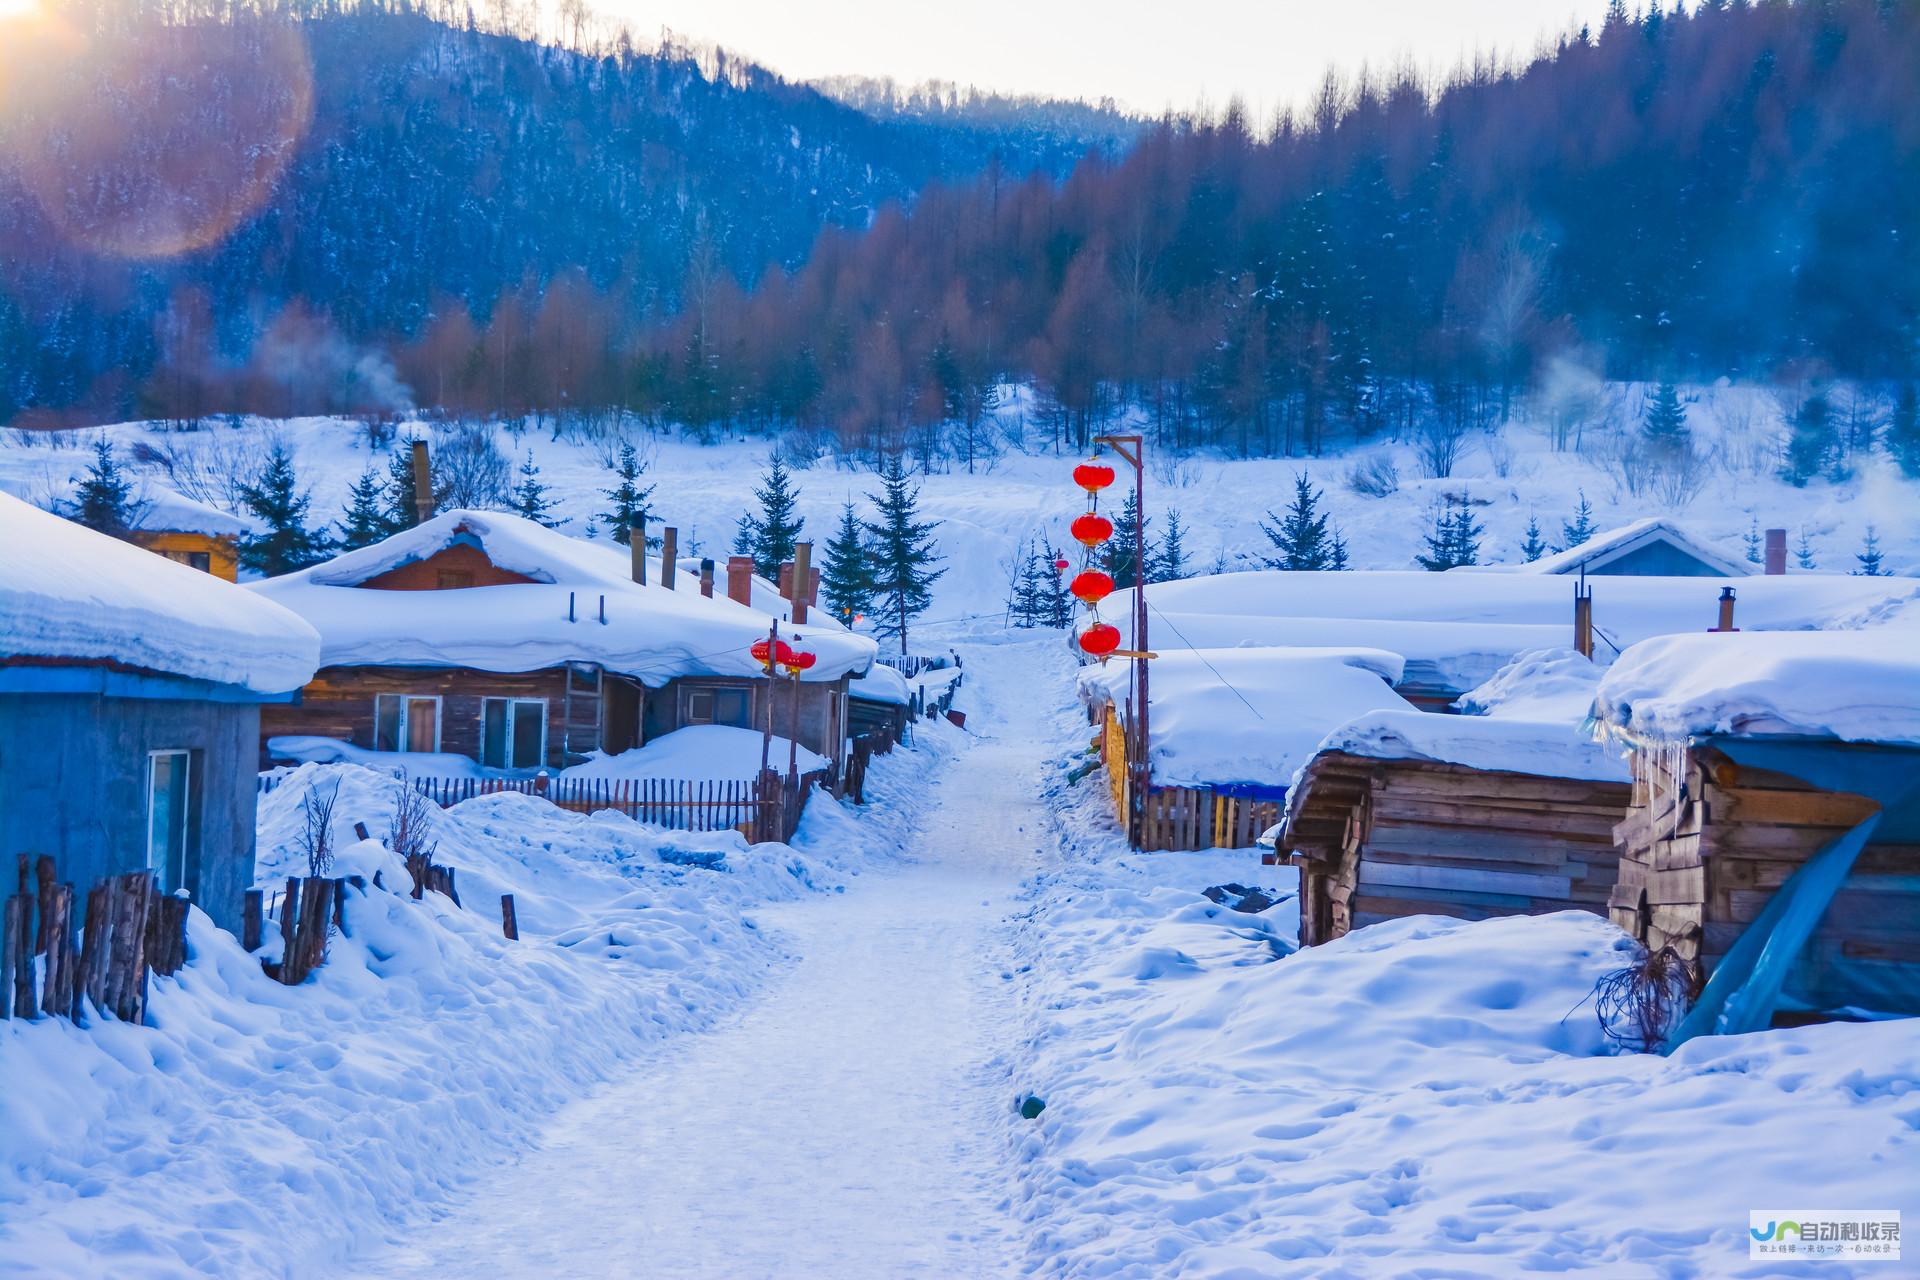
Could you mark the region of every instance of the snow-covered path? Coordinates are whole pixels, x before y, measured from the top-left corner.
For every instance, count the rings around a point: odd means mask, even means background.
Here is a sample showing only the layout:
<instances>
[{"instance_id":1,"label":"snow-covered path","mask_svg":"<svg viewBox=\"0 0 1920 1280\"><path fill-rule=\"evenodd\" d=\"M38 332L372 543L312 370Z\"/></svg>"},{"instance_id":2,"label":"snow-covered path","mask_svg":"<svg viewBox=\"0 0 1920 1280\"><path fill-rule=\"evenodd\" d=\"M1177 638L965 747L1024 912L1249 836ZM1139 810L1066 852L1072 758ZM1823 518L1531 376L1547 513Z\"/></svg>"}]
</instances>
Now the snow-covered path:
<instances>
[{"instance_id":1,"label":"snow-covered path","mask_svg":"<svg viewBox=\"0 0 1920 1280\"><path fill-rule=\"evenodd\" d=\"M1005 1207L1009 1173L998 1133L1013 1096L1000 1055L1013 1032L1003 924L1018 888L1052 840L1037 794L1039 735L1019 673L1006 669L967 689L983 739L933 782L928 815L903 867L867 874L839 894L761 909L755 919L787 941L799 959L751 1008L710 1032L685 1038L612 1088L558 1114L536 1150L478 1184L467 1200L358 1272L370 1276L502 1276L821 1277L990 1276L1013 1274L1019 1249Z\"/></svg>"}]
</instances>

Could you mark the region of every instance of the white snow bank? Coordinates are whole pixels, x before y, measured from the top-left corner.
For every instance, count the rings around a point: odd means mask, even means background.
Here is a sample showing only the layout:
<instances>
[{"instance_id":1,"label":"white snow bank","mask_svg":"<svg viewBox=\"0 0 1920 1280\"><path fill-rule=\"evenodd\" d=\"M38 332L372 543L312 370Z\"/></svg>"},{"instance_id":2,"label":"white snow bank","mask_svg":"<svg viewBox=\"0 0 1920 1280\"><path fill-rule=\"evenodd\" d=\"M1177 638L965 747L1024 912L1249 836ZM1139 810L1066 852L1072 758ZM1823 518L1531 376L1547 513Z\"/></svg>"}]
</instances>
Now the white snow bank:
<instances>
[{"instance_id":1,"label":"white snow bank","mask_svg":"<svg viewBox=\"0 0 1920 1280\"><path fill-rule=\"evenodd\" d=\"M1241 648L1213 650L1178 650L1162 654L1150 667L1151 757L1155 784L1190 787L1234 783L1284 785L1330 730L1369 710L1413 708L1389 687L1403 672L1399 655L1368 649ZM1132 678L1129 661L1080 668L1079 685L1082 701L1125 709Z\"/></svg>"},{"instance_id":2,"label":"white snow bank","mask_svg":"<svg viewBox=\"0 0 1920 1280\"><path fill-rule=\"evenodd\" d=\"M609 779L752 780L761 769L762 735L759 731L724 725L695 725L666 734L640 747L614 755L595 752L587 762L562 770L561 777ZM768 753L770 764L776 771L785 772L793 743L775 734ZM798 770L803 774L831 767L831 760L801 745L798 749Z\"/></svg>"},{"instance_id":3,"label":"white snow bank","mask_svg":"<svg viewBox=\"0 0 1920 1280\"><path fill-rule=\"evenodd\" d=\"M1574 726L1586 721L1604 669L1572 648L1556 647L1520 653L1492 677L1457 700L1457 706L1470 715L1561 722Z\"/></svg>"},{"instance_id":4,"label":"white snow bank","mask_svg":"<svg viewBox=\"0 0 1920 1280\"><path fill-rule=\"evenodd\" d=\"M300 688L315 673L320 645L313 628L289 611L224 581L68 521L5 494L0 498L0 637L0 660L52 658L116 664L135 669L241 687L264 695Z\"/></svg>"},{"instance_id":5,"label":"white snow bank","mask_svg":"<svg viewBox=\"0 0 1920 1280\"><path fill-rule=\"evenodd\" d=\"M1920 650L1904 627L1861 631L1784 634L1753 633L1677 635L1644 642L1627 651L1606 674L1596 695L1595 718L1630 738L1674 742L1706 734L1796 734L1859 741L1920 744Z\"/></svg>"},{"instance_id":6,"label":"white snow bank","mask_svg":"<svg viewBox=\"0 0 1920 1280\"><path fill-rule=\"evenodd\" d=\"M480 778L500 773L485 769L469 756L451 753L380 752L358 746L338 738L313 735L282 735L268 738L266 743L269 759L299 763L353 763L388 774L403 773L410 777Z\"/></svg>"},{"instance_id":7,"label":"white snow bank","mask_svg":"<svg viewBox=\"0 0 1920 1280\"><path fill-rule=\"evenodd\" d=\"M1630 781L1630 771L1619 746L1597 742L1576 723L1563 720L1535 720L1504 716L1438 715L1416 711L1381 711L1364 714L1328 734L1313 753L1340 752L1365 758L1424 760L1478 769L1582 780Z\"/></svg>"},{"instance_id":8,"label":"white snow bank","mask_svg":"<svg viewBox=\"0 0 1920 1280\"><path fill-rule=\"evenodd\" d=\"M186 532L237 538L251 532L255 526L253 521L236 515L163 486L152 486L140 490L132 525L137 529L153 532Z\"/></svg>"},{"instance_id":9,"label":"white snow bank","mask_svg":"<svg viewBox=\"0 0 1920 1280\"><path fill-rule=\"evenodd\" d=\"M875 702L904 706L910 704L911 692L906 678L896 669L876 661L865 673L851 680L848 689L849 696Z\"/></svg>"},{"instance_id":10,"label":"white snow bank","mask_svg":"<svg viewBox=\"0 0 1920 1280\"><path fill-rule=\"evenodd\" d=\"M723 598L632 583L627 557L505 513L455 510L375 544L298 573L249 584L249 588L307 618L321 632L323 665L447 665L506 672L539 670L569 662L593 662L656 687L684 675L762 676L750 648L768 635L769 616ZM429 591L363 589L358 584L462 542L481 547L495 566L536 580L530 583ZM783 637L816 654L817 663L802 679L827 682L867 668L878 651L874 642L833 625L782 628Z\"/></svg>"},{"instance_id":11,"label":"white snow bank","mask_svg":"<svg viewBox=\"0 0 1920 1280\"><path fill-rule=\"evenodd\" d=\"M1021 1120L1010 1101L1003 1124L1021 1169L1013 1210L1031 1228L1030 1265L1047 1275L1182 1278L1481 1276L1576 1270L1600 1276L1746 1274L1748 1210L1818 1198L1837 1205L1903 1204L1920 1196L1920 1162L1912 1159L1913 1062L1920 1053L1920 1020L1823 1026L1691 1042L1672 1057L1605 1055L1588 996L1595 978L1626 963L1632 944L1607 921L1579 912L1468 923L1426 917L1392 921L1292 955L1281 928L1207 903L1197 892L1218 872L1168 855L1127 856L1085 857L1033 883L1016 943L1028 1055L1014 1066L1015 1087L1047 1102L1038 1120ZM1867 1276L1879 1268L1832 1262L1833 1274ZM1789 1099L1794 1137L1782 1138L1782 1099Z\"/></svg>"}]
</instances>

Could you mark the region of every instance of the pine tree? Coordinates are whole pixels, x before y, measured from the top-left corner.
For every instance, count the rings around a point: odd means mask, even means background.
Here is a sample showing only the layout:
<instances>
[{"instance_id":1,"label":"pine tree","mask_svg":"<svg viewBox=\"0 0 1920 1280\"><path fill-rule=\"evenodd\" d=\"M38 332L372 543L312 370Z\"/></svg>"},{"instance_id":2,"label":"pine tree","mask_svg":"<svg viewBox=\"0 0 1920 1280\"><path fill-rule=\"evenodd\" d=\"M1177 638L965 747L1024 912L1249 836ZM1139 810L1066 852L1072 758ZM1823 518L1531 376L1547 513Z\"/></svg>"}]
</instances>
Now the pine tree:
<instances>
[{"instance_id":1,"label":"pine tree","mask_svg":"<svg viewBox=\"0 0 1920 1280\"><path fill-rule=\"evenodd\" d=\"M1804 570L1811 570L1817 568L1809 535L1806 528L1802 525L1795 551L1797 566Z\"/></svg>"},{"instance_id":2,"label":"pine tree","mask_svg":"<svg viewBox=\"0 0 1920 1280\"><path fill-rule=\"evenodd\" d=\"M741 528L744 534L750 527L752 536L748 550L736 554L750 554L754 558L756 572L770 579L777 578L783 564L793 559L805 521L796 514L797 491L792 487L790 472L776 453L770 460L766 476L754 492L761 505L761 513L743 518Z\"/></svg>"},{"instance_id":3,"label":"pine tree","mask_svg":"<svg viewBox=\"0 0 1920 1280\"><path fill-rule=\"evenodd\" d=\"M1058 567L1066 558L1061 551L1053 547L1049 539L1043 545L1043 563L1048 573L1046 625L1059 629L1069 628L1074 624L1076 601L1070 592L1067 572Z\"/></svg>"},{"instance_id":4,"label":"pine tree","mask_svg":"<svg viewBox=\"0 0 1920 1280\"><path fill-rule=\"evenodd\" d=\"M388 461L388 478L386 486L386 506L385 525L387 533L395 533L414 527L419 523L415 481L411 458L411 439L393 448Z\"/></svg>"},{"instance_id":5,"label":"pine tree","mask_svg":"<svg viewBox=\"0 0 1920 1280\"><path fill-rule=\"evenodd\" d=\"M1140 574L1136 564L1136 534L1142 546L1148 549L1148 573L1151 574L1151 549L1150 520L1142 522L1138 499L1129 491L1114 524L1114 532L1105 549L1103 568L1115 582L1117 591L1139 586Z\"/></svg>"},{"instance_id":6,"label":"pine tree","mask_svg":"<svg viewBox=\"0 0 1920 1280\"><path fill-rule=\"evenodd\" d=\"M1904 474L1910 477L1920 477L1920 398L1913 383L1908 383L1902 387L1890 418L1885 439L1889 451Z\"/></svg>"},{"instance_id":7,"label":"pine tree","mask_svg":"<svg viewBox=\"0 0 1920 1280\"><path fill-rule=\"evenodd\" d=\"M1860 567L1856 572L1856 576L1887 576L1883 564L1883 554L1880 550L1875 526L1869 523L1865 529L1862 549L1857 558Z\"/></svg>"},{"instance_id":8,"label":"pine tree","mask_svg":"<svg viewBox=\"0 0 1920 1280\"><path fill-rule=\"evenodd\" d=\"M869 495L880 518L863 526L872 540L872 581L878 609L878 628L883 635L898 637L902 654L907 653L909 621L931 607L931 587L947 570L933 567L940 562L932 537L934 524L918 518L919 492L910 486L901 454L889 454L879 473L884 488L880 495Z\"/></svg>"},{"instance_id":9,"label":"pine tree","mask_svg":"<svg viewBox=\"0 0 1920 1280\"><path fill-rule=\"evenodd\" d=\"M243 502L266 531L243 537L239 552L240 564L270 577L302 569L325 558L330 548L325 532L309 529L305 524L312 493L299 487L292 456L282 445L274 445L258 480L239 487Z\"/></svg>"},{"instance_id":10,"label":"pine tree","mask_svg":"<svg viewBox=\"0 0 1920 1280\"><path fill-rule=\"evenodd\" d=\"M653 490L652 484L642 487L637 483L645 470L632 444L622 443L615 472L620 482L613 488L601 491L613 505L603 516L614 540L623 545L630 545L633 529L643 529L651 512L648 501Z\"/></svg>"},{"instance_id":11,"label":"pine tree","mask_svg":"<svg viewBox=\"0 0 1920 1280\"><path fill-rule=\"evenodd\" d=\"M1573 519L1563 522L1564 549L1571 549L1587 542L1596 531L1590 504L1586 498L1583 489L1578 491L1578 502Z\"/></svg>"},{"instance_id":12,"label":"pine tree","mask_svg":"<svg viewBox=\"0 0 1920 1280\"><path fill-rule=\"evenodd\" d=\"M1784 478L1796 486L1803 486L1818 473L1830 454L1834 444L1830 402L1823 391L1808 397L1795 414L1790 427Z\"/></svg>"},{"instance_id":13,"label":"pine tree","mask_svg":"<svg viewBox=\"0 0 1920 1280\"><path fill-rule=\"evenodd\" d=\"M1529 520L1521 548L1525 561L1532 562L1539 560L1547 552L1548 548L1539 526L1537 515L1530 514Z\"/></svg>"},{"instance_id":14,"label":"pine tree","mask_svg":"<svg viewBox=\"0 0 1920 1280\"><path fill-rule=\"evenodd\" d=\"M535 464L530 450L519 472L519 481L512 493L512 509L518 514L549 528L557 528L565 519L550 519L548 513L557 505L557 501L548 497L548 488L540 479L540 470Z\"/></svg>"},{"instance_id":15,"label":"pine tree","mask_svg":"<svg viewBox=\"0 0 1920 1280\"><path fill-rule=\"evenodd\" d=\"M76 487L72 505L72 518L79 523L104 534L119 537L127 533L134 518L132 487L116 461L111 443L105 436L96 441L94 461L90 464L86 475Z\"/></svg>"},{"instance_id":16,"label":"pine tree","mask_svg":"<svg viewBox=\"0 0 1920 1280\"><path fill-rule=\"evenodd\" d=\"M1662 381L1648 403L1642 430L1643 439L1656 458L1669 458L1688 453L1691 448L1691 438L1684 407L1681 402L1675 384Z\"/></svg>"},{"instance_id":17,"label":"pine tree","mask_svg":"<svg viewBox=\"0 0 1920 1280\"><path fill-rule=\"evenodd\" d=\"M1759 564L1763 563L1763 538L1755 516L1750 519L1750 527L1743 539L1746 560L1750 563Z\"/></svg>"},{"instance_id":18,"label":"pine tree","mask_svg":"<svg viewBox=\"0 0 1920 1280\"><path fill-rule=\"evenodd\" d=\"M1327 568L1331 571L1349 571L1351 567L1348 546L1343 534L1337 531L1331 535L1331 549Z\"/></svg>"},{"instance_id":19,"label":"pine tree","mask_svg":"<svg viewBox=\"0 0 1920 1280\"><path fill-rule=\"evenodd\" d=\"M1476 564L1484 527L1475 519L1469 502L1449 496L1444 506L1435 512L1433 527L1425 539L1429 554L1417 557L1418 562L1429 571L1442 571L1456 567Z\"/></svg>"},{"instance_id":20,"label":"pine tree","mask_svg":"<svg viewBox=\"0 0 1920 1280\"><path fill-rule=\"evenodd\" d=\"M1328 528L1329 516L1318 509L1323 494L1311 485L1305 472L1296 475L1295 494L1284 518L1277 519L1271 511L1260 526L1278 554L1267 558L1268 567L1290 571L1322 570L1329 567L1332 551Z\"/></svg>"},{"instance_id":21,"label":"pine tree","mask_svg":"<svg viewBox=\"0 0 1920 1280\"><path fill-rule=\"evenodd\" d=\"M1173 581L1186 576L1186 554L1184 548L1184 529L1177 509L1168 509L1167 524L1157 548L1150 561L1149 580L1155 582Z\"/></svg>"},{"instance_id":22,"label":"pine tree","mask_svg":"<svg viewBox=\"0 0 1920 1280\"><path fill-rule=\"evenodd\" d=\"M752 556L758 538L757 525L751 513L742 515L737 522L735 536L730 548L732 555L745 556Z\"/></svg>"},{"instance_id":23,"label":"pine tree","mask_svg":"<svg viewBox=\"0 0 1920 1280\"><path fill-rule=\"evenodd\" d=\"M849 627L872 608L874 589L862 526L851 503L843 506L843 516L837 531L825 549L821 583L822 597L829 612Z\"/></svg>"},{"instance_id":24,"label":"pine tree","mask_svg":"<svg viewBox=\"0 0 1920 1280\"><path fill-rule=\"evenodd\" d=\"M1030 548L1024 558L1010 601L1009 615L1013 626L1026 629L1044 624L1048 615L1046 578L1052 574L1051 564L1043 566L1038 548Z\"/></svg>"},{"instance_id":25,"label":"pine tree","mask_svg":"<svg viewBox=\"0 0 1920 1280\"><path fill-rule=\"evenodd\" d=\"M388 536L391 531L383 504L386 485L370 464L350 489L350 500L338 525L340 532L338 543L341 550L352 550L373 544Z\"/></svg>"},{"instance_id":26,"label":"pine tree","mask_svg":"<svg viewBox=\"0 0 1920 1280\"><path fill-rule=\"evenodd\" d=\"M1454 520L1452 548L1455 566L1477 565L1484 525L1474 519L1470 502L1464 499L1457 504Z\"/></svg>"}]
</instances>

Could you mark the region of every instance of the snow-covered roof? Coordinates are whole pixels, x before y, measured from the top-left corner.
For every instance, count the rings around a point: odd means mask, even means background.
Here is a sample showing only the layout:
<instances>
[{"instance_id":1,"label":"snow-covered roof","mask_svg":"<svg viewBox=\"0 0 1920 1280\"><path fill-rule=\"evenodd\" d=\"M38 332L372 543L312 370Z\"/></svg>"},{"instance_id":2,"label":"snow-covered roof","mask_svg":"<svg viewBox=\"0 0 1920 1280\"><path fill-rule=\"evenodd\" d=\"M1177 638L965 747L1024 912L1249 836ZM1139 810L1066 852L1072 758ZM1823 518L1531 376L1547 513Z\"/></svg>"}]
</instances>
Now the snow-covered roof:
<instances>
[{"instance_id":1,"label":"snow-covered roof","mask_svg":"<svg viewBox=\"0 0 1920 1280\"><path fill-rule=\"evenodd\" d=\"M297 573L250 584L247 588L286 606L312 622L322 635L322 665L441 665L500 671L531 671L569 662L592 662L655 687L686 675L760 676L749 647L768 633L770 616L717 595L706 599L699 592L632 583L628 553L568 537L519 515L455 509L382 541ZM480 548L495 566L535 580L529 583L436 590L378 590L358 585L463 542ZM865 670L878 651L875 643L834 624L782 626L782 635L818 655L804 679L822 681Z\"/></svg>"},{"instance_id":2,"label":"snow-covered roof","mask_svg":"<svg viewBox=\"0 0 1920 1280\"><path fill-rule=\"evenodd\" d=\"M1488 680L1459 698L1456 705L1469 715L1559 722L1576 727L1586 721L1604 669L1572 648L1554 647L1520 653Z\"/></svg>"},{"instance_id":3,"label":"snow-covered roof","mask_svg":"<svg viewBox=\"0 0 1920 1280\"><path fill-rule=\"evenodd\" d=\"M314 675L321 645L313 627L284 608L210 575L172 562L0 493L0 636L0 658L52 658L116 664L137 670L240 687L261 694L281 694L300 687Z\"/></svg>"},{"instance_id":4,"label":"snow-covered roof","mask_svg":"<svg viewBox=\"0 0 1920 1280\"><path fill-rule=\"evenodd\" d=\"M250 521L166 487L153 486L142 490L132 523L134 528L146 532L188 532L220 537L238 537L250 532L253 526Z\"/></svg>"},{"instance_id":5,"label":"snow-covered roof","mask_svg":"<svg viewBox=\"0 0 1920 1280\"><path fill-rule=\"evenodd\" d=\"M793 603L780 593L779 584L755 573L750 580L750 602L752 608L784 621L791 620ZM701 557L676 557L674 590L699 595L699 577ZM848 629L825 608L816 605L809 608L806 625L842 630ZM723 597L727 592L726 559L720 558L715 561L714 595ZM665 561L659 552L648 556L650 581L659 581L654 576Z\"/></svg>"},{"instance_id":6,"label":"snow-covered roof","mask_svg":"<svg viewBox=\"0 0 1920 1280\"><path fill-rule=\"evenodd\" d=\"M1849 632L1696 634L1661 637L1633 646L1609 669L1596 694L1595 717L1613 733L1635 740L1676 743L1707 735L1799 735L1862 742L1920 744L1920 651L1910 630L1892 627Z\"/></svg>"},{"instance_id":7,"label":"snow-covered roof","mask_svg":"<svg viewBox=\"0 0 1920 1280\"><path fill-rule=\"evenodd\" d=\"M1414 710L1389 686L1401 677L1403 665L1399 656L1382 650L1309 648L1239 648L1170 651L1151 661L1149 686L1152 773L1157 785L1186 786L1243 783L1283 786L1329 731L1363 713L1381 709ZM1131 684L1130 662L1117 659L1102 666L1082 667L1079 680L1082 699L1124 707Z\"/></svg>"},{"instance_id":8,"label":"snow-covered roof","mask_svg":"<svg viewBox=\"0 0 1920 1280\"><path fill-rule=\"evenodd\" d=\"M849 696L872 702L903 706L910 705L911 691L907 680L898 670L877 661L864 674L849 683Z\"/></svg>"},{"instance_id":9,"label":"snow-covered roof","mask_svg":"<svg viewBox=\"0 0 1920 1280\"><path fill-rule=\"evenodd\" d=\"M1746 577L1752 573L1749 566L1719 552L1695 538L1667 519L1655 517L1642 519L1615 529L1599 532L1581 544L1531 562L1503 565L1465 566L1453 572L1503 572L1545 575L1577 574L1584 568L1588 573L1647 546L1664 544L1709 567L1714 572L1725 577Z\"/></svg>"},{"instance_id":10,"label":"snow-covered roof","mask_svg":"<svg viewBox=\"0 0 1920 1280\"><path fill-rule=\"evenodd\" d=\"M1313 754L1336 752L1373 759L1418 759L1485 770L1584 780L1630 781L1630 773L1621 748L1599 742L1566 721L1466 715L1453 716L1414 711L1378 711L1359 716L1326 736Z\"/></svg>"}]
</instances>

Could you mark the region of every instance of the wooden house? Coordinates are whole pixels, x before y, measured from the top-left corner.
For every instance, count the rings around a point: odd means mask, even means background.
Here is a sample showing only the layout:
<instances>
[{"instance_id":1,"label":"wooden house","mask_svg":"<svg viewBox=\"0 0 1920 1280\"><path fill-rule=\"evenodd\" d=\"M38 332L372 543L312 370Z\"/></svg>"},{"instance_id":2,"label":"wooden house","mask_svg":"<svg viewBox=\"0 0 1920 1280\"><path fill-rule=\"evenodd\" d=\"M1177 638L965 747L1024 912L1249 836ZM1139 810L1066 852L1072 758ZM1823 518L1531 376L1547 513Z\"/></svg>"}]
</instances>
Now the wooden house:
<instances>
[{"instance_id":1,"label":"wooden house","mask_svg":"<svg viewBox=\"0 0 1920 1280\"><path fill-rule=\"evenodd\" d=\"M137 505L128 536L131 541L163 557L231 582L237 581L239 566L239 543L252 527L246 520L168 489L147 492Z\"/></svg>"},{"instance_id":2,"label":"wooden house","mask_svg":"<svg viewBox=\"0 0 1920 1280\"><path fill-rule=\"evenodd\" d=\"M1595 711L1611 734L1632 747L1632 805L1617 829L1620 878L1610 898L1610 918L1652 950L1670 946L1711 981L1730 957L1764 942L1797 958L1769 1011L1791 1016L1837 1009L1920 1015L1920 655L1909 631L1886 630L1669 637L1629 649L1602 684ZM1809 935L1784 942L1770 935L1788 892L1813 892L1817 922ZM1835 878L1826 888L1803 889L1817 861ZM1864 842L1855 853L1841 846L1857 831Z\"/></svg>"},{"instance_id":3,"label":"wooden house","mask_svg":"<svg viewBox=\"0 0 1920 1280\"><path fill-rule=\"evenodd\" d=\"M1535 721L1489 716L1458 716L1444 721L1419 713L1389 711L1366 715L1328 735L1296 780L1277 845L1300 870L1301 943L1314 946L1379 921L1424 913L1466 919L1577 909L1604 915L1615 880L1614 828L1626 810L1629 789L1624 762L1567 721Z\"/></svg>"},{"instance_id":4,"label":"wooden house","mask_svg":"<svg viewBox=\"0 0 1920 1280\"><path fill-rule=\"evenodd\" d=\"M782 624L781 637L815 654L816 662L798 681L769 679L749 651L775 621L767 614L673 576L648 582L629 554L564 536L523 518L496 512L449 511L393 537L293 575L250 585L309 620L322 635L321 670L292 703L269 712L262 725L267 751L278 737L326 737L378 752L463 755L485 768L510 773L569 767L597 752L617 754L687 725L712 724L772 729L838 763L848 728L847 681L873 663L875 645L826 619ZM735 580L728 595L745 597L751 586Z\"/></svg>"},{"instance_id":5,"label":"wooden house","mask_svg":"<svg viewBox=\"0 0 1920 1280\"><path fill-rule=\"evenodd\" d=\"M288 697L315 673L320 641L310 626L283 608L206 573L159 561L138 548L0 496L0 701L0 857L10 869L15 854L53 855L63 876L83 886L104 877L149 867L163 892L185 892L223 927L238 930L244 891L252 881L260 708Z\"/></svg>"},{"instance_id":6,"label":"wooden house","mask_svg":"<svg viewBox=\"0 0 1920 1280\"><path fill-rule=\"evenodd\" d=\"M1512 565L1462 567L1452 573L1510 572L1534 575L1743 578L1752 573L1752 566L1716 549L1665 519L1649 517L1612 530L1600 531L1581 544L1534 561Z\"/></svg>"}]
</instances>

